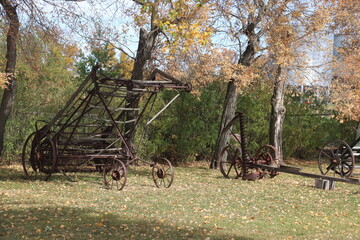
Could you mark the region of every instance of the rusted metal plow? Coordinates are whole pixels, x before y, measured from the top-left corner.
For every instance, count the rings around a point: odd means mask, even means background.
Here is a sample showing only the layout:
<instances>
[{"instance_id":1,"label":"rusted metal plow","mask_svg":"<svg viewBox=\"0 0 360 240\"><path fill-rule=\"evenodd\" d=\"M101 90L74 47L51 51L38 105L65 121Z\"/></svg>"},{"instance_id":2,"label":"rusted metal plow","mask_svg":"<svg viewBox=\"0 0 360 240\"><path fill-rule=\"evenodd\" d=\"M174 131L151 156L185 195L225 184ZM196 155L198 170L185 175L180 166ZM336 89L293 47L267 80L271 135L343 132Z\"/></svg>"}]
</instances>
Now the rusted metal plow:
<instances>
[{"instance_id":1,"label":"rusted metal plow","mask_svg":"<svg viewBox=\"0 0 360 240\"><path fill-rule=\"evenodd\" d=\"M260 179L266 176L275 177L280 172L303 176L306 177L323 179L360 185L360 179L350 178L343 178L332 176L322 175L302 172L300 167L286 165L281 162L279 162L275 159L276 153L276 149L270 145L264 145L257 150L254 157L249 156L247 149L246 135L245 131L243 114L239 111L235 116L227 125L222 132L229 131L230 135L235 142L234 144L229 144L222 150L219 162L220 166L220 170L224 177L229 178L240 178L244 180L255 180ZM340 149L343 150L334 156L341 156L342 162L344 166L342 171L348 173L346 168L349 163L347 163L348 155L342 153L347 152L341 146ZM232 128L235 123L239 122L240 128L240 134L235 134ZM329 166L328 162L329 170L330 170L336 165L331 162ZM334 167L334 171L339 171L338 168ZM325 153L329 155L325 150L321 150Z\"/></svg>"},{"instance_id":2,"label":"rusted metal plow","mask_svg":"<svg viewBox=\"0 0 360 240\"><path fill-rule=\"evenodd\" d=\"M78 172L97 171L103 175L103 183L106 188L115 188L120 191L124 186L127 180L128 165L142 162L148 164L152 169L152 176L156 187L170 187L173 181L174 173L171 162L165 158L149 161L137 156L137 145L130 145L130 140L134 136L141 119L145 119L143 130L139 142L140 146L147 126L179 96L178 94L156 114L152 113L157 94L164 89L173 89L191 91L191 85L183 83L159 70L155 71L151 76L151 81L116 79L105 77L98 77L96 73L99 67L95 66L84 81L70 98L63 109L48 123L44 126L39 128L26 139L22 154L22 163L25 176L30 179L36 179L47 180L54 173L61 172L70 179L74 179L74 174ZM162 75L162 80L156 80L155 75Z\"/></svg>"}]
</instances>

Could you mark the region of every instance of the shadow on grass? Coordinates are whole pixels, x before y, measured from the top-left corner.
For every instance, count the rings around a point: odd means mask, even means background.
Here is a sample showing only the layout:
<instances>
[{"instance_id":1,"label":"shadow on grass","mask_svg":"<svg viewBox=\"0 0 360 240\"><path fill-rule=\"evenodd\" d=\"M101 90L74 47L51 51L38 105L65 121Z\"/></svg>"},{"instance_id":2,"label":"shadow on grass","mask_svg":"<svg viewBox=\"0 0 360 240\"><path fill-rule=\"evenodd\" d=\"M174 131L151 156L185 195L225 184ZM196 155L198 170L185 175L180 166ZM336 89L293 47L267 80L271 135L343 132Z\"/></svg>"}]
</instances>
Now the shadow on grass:
<instances>
[{"instance_id":1,"label":"shadow on grass","mask_svg":"<svg viewBox=\"0 0 360 240\"><path fill-rule=\"evenodd\" d=\"M140 167L134 166L130 166L126 169L128 170L128 174L130 175L147 176L145 177L151 176L152 172L152 168L150 167Z\"/></svg>"},{"instance_id":2,"label":"shadow on grass","mask_svg":"<svg viewBox=\"0 0 360 240\"><path fill-rule=\"evenodd\" d=\"M27 180L22 169L17 169L6 166L7 167L2 166L1 168L0 166L0 181L20 181L22 182L27 181Z\"/></svg>"},{"instance_id":3,"label":"shadow on grass","mask_svg":"<svg viewBox=\"0 0 360 240\"><path fill-rule=\"evenodd\" d=\"M26 177L21 167L12 167L6 166L8 167L0 167L0 182L16 182L20 183L38 181L43 181L43 178L39 178L33 179L31 180ZM99 184L99 186L101 186L103 181L101 175L97 173L93 172L95 173L80 173L76 175L76 179L75 183L78 181L85 181L87 182ZM62 173L55 173L50 176L50 177L47 181L47 182L72 183L72 181Z\"/></svg>"},{"instance_id":4,"label":"shadow on grass","mask_svg":"<svg viewBox=\"0 0 360 240\"><path fill-rule=\"evenodd\" d=\"M134 215L130 217L124 212L118 209L117 214L104 212L94 211L87 208L55 207L43 207L39 208L27 208L26 211L20 210L5 210L0 221L0 239L98 239L194 239L227 239L250 240L253 238L243 237L237 234L235 236L226 234L219 228L193 226L184 226L169 221L159 221Z\"/></svg>"}]
</instances>

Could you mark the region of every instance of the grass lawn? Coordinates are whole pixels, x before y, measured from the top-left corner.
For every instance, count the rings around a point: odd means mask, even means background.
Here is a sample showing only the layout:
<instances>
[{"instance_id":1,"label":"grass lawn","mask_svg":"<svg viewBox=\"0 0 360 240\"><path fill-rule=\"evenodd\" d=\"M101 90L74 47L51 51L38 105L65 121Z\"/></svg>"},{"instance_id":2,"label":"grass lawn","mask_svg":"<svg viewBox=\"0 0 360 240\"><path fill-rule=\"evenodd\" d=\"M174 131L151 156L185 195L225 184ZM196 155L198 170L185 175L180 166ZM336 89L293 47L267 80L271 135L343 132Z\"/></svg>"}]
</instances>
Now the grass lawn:
<instances>
[{"instance_id":1,"label":"grass lawn","mask_svg":"<svg viewBox=\"0 0 360 240\"><path fill-rule=\"evenodd\" d=\"M157 189L152 181L150 167L138 167L130 169L127 184L122 191L106 190L101 188L101 176L97 174L86 174L79 176L79 182L70 182L62 175L52 176L49 181L28 181L23 178L23 173L20 165L6 166L0 167L0 239L143 239L260 239L360 239L360 186L336 182L335 191L327 191L314 188L314 179L284 173L272 179L268 178L253 182L222 178L220 171L207 169L207 164L199 164L188 167L176 167L174 183L169 189ZM303 171L318 173L316 166L303 166Z\"/></svg>"}]
</instances>

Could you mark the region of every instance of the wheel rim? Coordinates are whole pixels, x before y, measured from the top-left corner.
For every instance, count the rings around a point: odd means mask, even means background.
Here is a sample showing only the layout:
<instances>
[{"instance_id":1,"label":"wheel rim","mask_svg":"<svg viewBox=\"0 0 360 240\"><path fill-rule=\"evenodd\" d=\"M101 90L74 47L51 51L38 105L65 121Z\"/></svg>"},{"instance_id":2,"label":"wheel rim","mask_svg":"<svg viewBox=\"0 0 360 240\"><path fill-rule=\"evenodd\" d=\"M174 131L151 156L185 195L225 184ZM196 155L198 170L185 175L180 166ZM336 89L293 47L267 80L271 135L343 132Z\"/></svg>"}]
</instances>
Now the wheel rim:
<instances>
[{"instance_id":1,"label":"wheel rim","mask_svg":"<svg viewBox=\"0 0 360 240\"><path fill-rule=\"evenodd\" d=\"M233 145L230 145L225 147L222 151L220 155L220 170L224 177L229 178L236 178L240 177L242 173L241 174L242 165L241 152L240 148L237 147Z\"/></svg>"},{"instance_id":2,"label":"wheel rim","mask_svg":"<svg viewBox=\"0 0 360 240\"><path fill-rule=\"evenodd\" d=\"M320 171L322 175L330 175L344 177L350 177L353 171L355 163L355 159L352 150L349 145L345 142L340 140L334 140L324 145L319 154L318 162L318 166Z\"/></svg>"},{"instance_id":3,"label":"wheel rim","mask_svg":"<svg viewBox=\"0 0 360 240\"><path fill-rule=\"evenodd\" d=\"M158 188L162 187L169 188L172 184L174 177L174 171L172 165L170 161L164 158L157 160L152 166L152 174L153 180L155 184Z\"/></svg>"},{"instance_id":4,"label":"wheel rim","mask_svg":"<svg viewBox=\"0 0 360 240\"><path fill-rule=\"evenodd\" d=\"M117 159L116 159L111 163L106 166L104 166L103 170L104 184L107 188L111 189L122 190L124 187L126 183L127 179L127 170L124 163L121 161Z\"/></svg>"},{"instance_id":5,"label":"wheel rim","mask_svg":"<svg viewBox=\"0 0 360 240\"><path fill-rule=\"evenodd\" d=\"M256 152L255 157L256 159L260 159L266 162L262 163L264 164L270 164L275 163L276 153L277 150L276 150L274 146L270 145L263 145L263 146L259 148Z\"/></svg>"},{"instance_id":6,"label":"wheel rim","mask_svg":"<svg viewBox=\"0 0 360 240\"><path fill-rule=\"evenodd\" d=\"M45 181L48 180L54 171L56 166L57 161L56 150L54 142L48 136L42 140L38 145L37 143L36 158L36 163L39 174L40 178Z\"/></svg>"},{"instance_id":7,"label":"wheel rim","mask_svg":"<svg viewBox=\"0 0 360 240\"><path fill-rule=\"evenodd\" d=\"M31 180L38 174L37 168L35 162L36 154L35 156L36 143L34 143L34 137L36 133L37 132L33 132L33 133L29 135L24 144L22 152L22 164L25 176L27 178Z\"/></svg>"}]
</instances>

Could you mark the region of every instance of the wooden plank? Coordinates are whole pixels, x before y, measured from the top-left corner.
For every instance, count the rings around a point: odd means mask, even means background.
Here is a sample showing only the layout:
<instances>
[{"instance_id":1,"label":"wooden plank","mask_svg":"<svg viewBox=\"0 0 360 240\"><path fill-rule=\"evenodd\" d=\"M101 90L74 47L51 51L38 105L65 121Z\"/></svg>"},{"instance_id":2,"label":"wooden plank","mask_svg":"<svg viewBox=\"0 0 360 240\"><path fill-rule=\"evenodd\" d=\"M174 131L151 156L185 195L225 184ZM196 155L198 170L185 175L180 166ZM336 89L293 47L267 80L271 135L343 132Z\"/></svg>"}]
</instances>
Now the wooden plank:
<instances>
[{"instance_id":1,"label":"wooden plank","mask_svg":"<svg viewBox=\"0 0 360 240\"><path fill-rule=\"evenodd\" d=\"M106 133L96 132L98 133L92 132L87 133L81 132L61 132L61 135L83 135L98 136L110 135L112 133Z\"/></svg>"},{"instance_id":2,"label":"wooden plank","mask_svg":"<svg viewBox=\"0 0 360 240\"><path fill-rule=\"evenodd\" d=\"M121 151L122 148L113 148L103 149L105 148L101 149L93 149L79 148L69 147L66 149L61 151L72 150L68 152L74 151L89 152L91 153L92 152L106 152L119 151L117 152Z\"/></svg>"},{"instance_id":3,"label":"wooden plank","mask_svg":"<svg viewBox=\"0 0 360 240\"><path fill-rule=\"evenodd\" d=\"M93 117L85 116L83 117L85 118L98 121L108 122L112 122L112 120L108 119L97 118ZM134 122L138 119L131 119L133 120L123 121L115 121L115 123L122 124L127 123Z\"/></svg>"},{"instance_id":4,"label":"wooden plank","mask_svg":"<svg viewBox=\"0 0 360 240\"><path fill-rule=\"evenodd\" d=\"M120 139L118 138L100 138L84 137L73 137L72 139L84 141L104 141L108 140L113 141Z\"/></svg>"},{"instance_id":5,"label":"wooden plank","mask_svg":"<svg viewBox=\"0 0 360 240\"><path fill-rule=\"evenodd\" d=\"M135 83L144 84L171 84L174 82L170 81L164 81L148 80L131 80Z\"/></svg>"},{"instance_id":6,"label":"wooden plank","mask_svg":"<svg viewBox=\"0 0 360 240\"><path fill-rule=\"evenodd\" d=\"M120 111L139 111L142 109L140 108L128 108L124 107L112 108L109 107L108 109L111 111L115 111L113 112ZM104 109L104 106L100 106L90 105L91 108Z\"/></svg>"}]
</instances>

